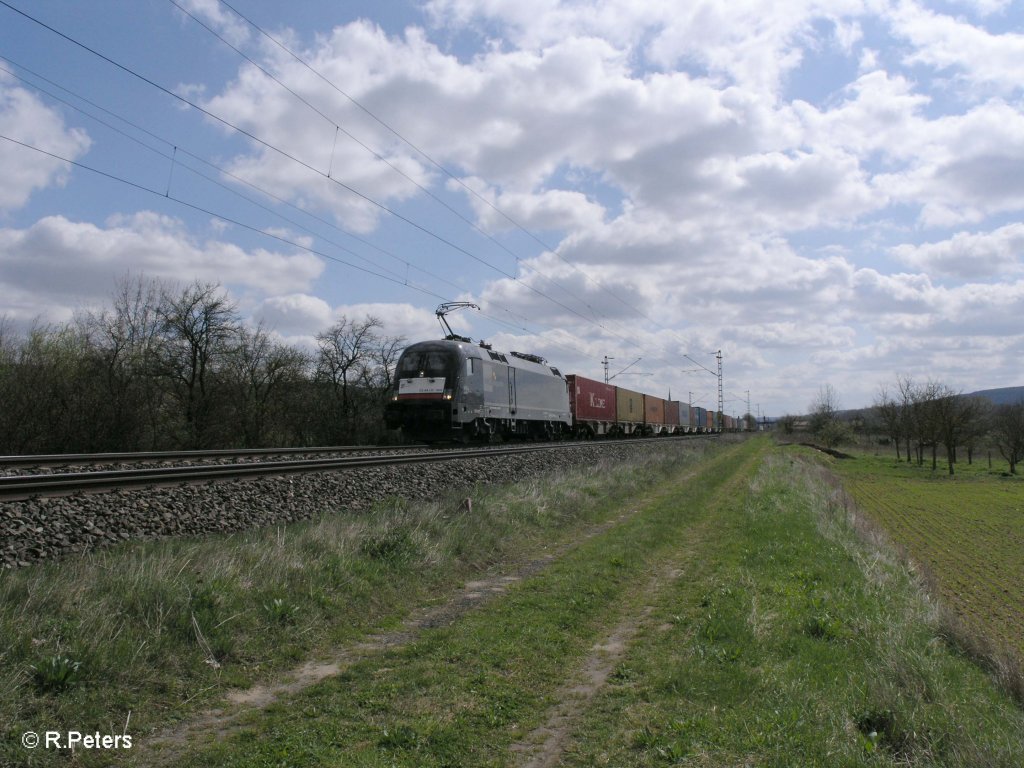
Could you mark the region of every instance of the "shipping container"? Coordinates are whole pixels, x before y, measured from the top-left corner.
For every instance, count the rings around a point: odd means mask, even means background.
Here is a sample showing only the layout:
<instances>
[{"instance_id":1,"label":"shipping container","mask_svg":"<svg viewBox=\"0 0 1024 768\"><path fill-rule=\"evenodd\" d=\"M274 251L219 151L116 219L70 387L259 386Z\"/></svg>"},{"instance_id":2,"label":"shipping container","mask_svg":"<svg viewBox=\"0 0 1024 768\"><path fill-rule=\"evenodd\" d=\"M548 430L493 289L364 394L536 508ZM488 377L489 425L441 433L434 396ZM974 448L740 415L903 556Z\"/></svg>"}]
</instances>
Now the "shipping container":
<instances>
[{"instance_id":1,"label":"shipping container","mask_svg":"<svg viewBox=\"0 0 1024 768\"><path fill-rule=\"evenodd\" d=\"M695 406L690 405L688 409L689 413L688 432L695 432L699 431L699 425L697 409Z\"/></svg>"},{"instance_id":2,"label":"shipping container","mask_svg":"<svg viewBox=\"0 0 1024 768\"><path fill-rule=\"evenodd\" d=\"M665 422L668 427L670 432L675 432L679 431L680 421L680 402L667 400L665 410Z\"/></svg>"},{"instance_id":3,"label":"shipping container","mask_svg":"<svg viewBox=\"0 0 1024 768\"><path fill-rule=\"evenodd\" d=\"M577 432L592 435L608 434L616 422L616 386L575 375L567 375L567 380L569 387L571 412Z\"/></svg>"},{"instance_id":4,"label":"shipping container","mask_svg":"<svg viewBox=\"0 0 1024 768\"><path fill-rule=\"evenodd\" d=\"M714 426L714 411L705 411L705 425L706 429L710 431Z\"/></svg>"},{"instance_id":5,"label":"shipping container","mask_svg":"<svg viewBox=\"0 0 1024 768\"><path fill-rule=\"evenodd\" d=\"M643 394L644 406L644 412L645 432L649 434L656 435L660 434L664 428L665 422L665 400L655 396Z\"/></svg>"},{"instance_id":6,"label":"shipping container","mask_svg":"<svg viewBox=\"0 0 1024 768\"><path fill-rule=\"evenodd\" d=\"M695 431L703 433L707 430L706 422L707 420L707 410L698 406L694 406L694 412L695 419L693 423L695 428Z\"/></svg>"},{"instance_id":7,"label":"shipping container","mask_svg":"<svg viewBox=\"0 0 1024 768\"><path fill-rule=\"evenodd\" d=\"M640 393L616 386L616 418L618 427L627 434L632 434L637 428L642 428L644 420L644 407L643 400L644 396Z\"/></svg>"},{"instance_id":8,"label":"shipping container","mask_svg":"<svg viewBox=\"0 0 1024 768\"><path fill-rule=\"evenodd\" d=\"M689 431L690 425L692 423L690 417L690 406L686 403L679 402L679 431L684 433Z\"/></svg>"}]
</instances>

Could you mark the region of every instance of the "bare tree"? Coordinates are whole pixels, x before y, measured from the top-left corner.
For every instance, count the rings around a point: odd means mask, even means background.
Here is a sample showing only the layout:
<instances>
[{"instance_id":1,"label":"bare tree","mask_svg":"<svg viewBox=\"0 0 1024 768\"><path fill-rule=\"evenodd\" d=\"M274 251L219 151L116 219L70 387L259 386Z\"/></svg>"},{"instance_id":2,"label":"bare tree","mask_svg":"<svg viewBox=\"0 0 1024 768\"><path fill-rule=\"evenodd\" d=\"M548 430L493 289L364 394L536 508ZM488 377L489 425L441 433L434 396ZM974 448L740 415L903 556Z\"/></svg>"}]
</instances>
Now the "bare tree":
<instances>
[{"instance_id":1,"label":"bare tree","mask_svg":"<svg viewBox=\"0 0 1024 768\"><path fill-rule=\"evenodd\" d=\"M810 407L810 421L809 425L812 433L825 447L830 449L850 439L850 432L848 426L839 419L839 411L840 407L838 393L830 383L820 387L819 391Z\"/></svg>"},{"instance_id":2,"label":"bare tree","mask_svg":"<svg viewBox=\"0 0 1024 768\"><path fill-rule=\"evenodd\" d=\"M368 315L361 321L349 321L345 316L326 330L317 334L316 380L327 386L330 399L326 417L329 421L328 434L335 440L350 440L355 433L354 416L355 387L366 379L368 367L372 365L372 356L378 342L377 330L382 327L381 320Z\"/></svg>"},{"instance_id":3,"label":"bare tree","mask_svg":"<svg viewBox=\"0 0 1024 768\"><path fill-rule=\"evenodd\" d=\"M184 420L183 442L195 447L204 447L209 441L215 414L214 377L218 367L237 336L240 325L236 308L220 285L195 281L179 291L164 288L157 313L160 322L161 342L157 356L159 372L181 407Z\"/></svg>"},{"instance_id":4,"label":"bare tree","mask_svg":"<svg viewBox=\"0 0 1024 768\"><path fill-rule=\"evenodd\" d=\"M162 321L158 313L162 287L158 281L128 276L118 281L111 308L85 312L77 318L78 325L87 336L101 376L106 395L103 405L109 444L107 450L126 450L157 447L160 429L159 418L161 394L153 378L155 357L160 339Z\"/></svg>"},{"instance_id":5,"label":"bare tree","mask_svg":"<svg viewBox=\"0 0 1024 768\"><path fill-rule=\"evenodd\" d=\"M983 397L971 398L974 412L974 417L968 420L964 428L962 438L962 444L966 448L968 464L972 464L974 453L979 444L987 435L991 421L992 403Z\"/></svg>"},{"instance_id":6,"label":"bare tree","mask_svg":"<svg viewBox=\"0 0 1024 768\"><path fill-rule=\"evenodd\" d=\"M365 381L367 386L379 397L387 397L393 388L395 368L399 357L406 344L406 338L385 336L376 338L376 343L371 353L372 366L367 369Z\"/></svg>"},{"instance_id":7,"label":"bare tree","mask_svg":"<svg viewBox=\"0 0 1024 768\"><path fill-rule=\"evenodd\" d=\"M895 445L897 462L901 461L900 443L904 436L905 420L902 403L890 395L886 387L882 385L876 398L874 406L884 433Z\"/></svg>"},{"instance_id":8,"label":"bare tree","mask_svg":"<svg viewBox=\"0 0 1024 768\"><path fill-rule=\"evenodd\" d=\"M899 410L901 422L900 430L904 438L906 460L909 464L912 460L911 444L914 438L915 421L914 416L914 405L918 395L918 388L911 378L899 376L897 380L897 386L899 393Z\"/></svg>"},{"instance_id":9,"label":"bare tree","mask_svg":"<svg viewBox=\"0 0 1024 768\"><path fill-rule=\"evenodd\" d=\"M790 435L795 432L798 419L795 415L790 414L786 414L777 421L777 422L784 435Z\"/></svg>"},{"instance_id":10,"label":"bare tree","mask_svg":"<svg viewBox=\"0 0 1024 768\"><path fill-rule=\"evenodd\" d=\"M1001 455L1008 461L1011 474L1016 474L1016 465L1024 459L1024 400L1020 400L1016 403L997 406L993 411L992 430L992 437Z\"/></svg>"},{"instance_id":11,"label":"bare tree","mask_svg":"<svg viewBox=\"0 0 1024 768\"><path fill-rule=\"evenodd\" d=\"M957 448L962 444L972 425L979 417L981 412L976 400L964 397L961 392L956 392L946 385L939 384L936 389L932 409L932 415L935 420L938 438L945 448L947 456L948 473L953 476L957 457ZM933 470L935 467L933 448Z\"/></svg>"},{"instance_id":12,"label":"bare tree","mask_svg":"<svg viewBox=\"0 0 1024 768\"><path fill-rule=\"evenodd\" d=\"M269 435L274 412L283 410L283 389L297 385L303 378L307 364L307 356L300 350L274 341L262 325L252 328L240 327L237 342L231 351L227 363L237 394L234 402L239 416L236 428L240 428L244 445L252 447L263 445ZM282 439L283 424L279 424L275 438Z\"/></svg>"}]
</instances>

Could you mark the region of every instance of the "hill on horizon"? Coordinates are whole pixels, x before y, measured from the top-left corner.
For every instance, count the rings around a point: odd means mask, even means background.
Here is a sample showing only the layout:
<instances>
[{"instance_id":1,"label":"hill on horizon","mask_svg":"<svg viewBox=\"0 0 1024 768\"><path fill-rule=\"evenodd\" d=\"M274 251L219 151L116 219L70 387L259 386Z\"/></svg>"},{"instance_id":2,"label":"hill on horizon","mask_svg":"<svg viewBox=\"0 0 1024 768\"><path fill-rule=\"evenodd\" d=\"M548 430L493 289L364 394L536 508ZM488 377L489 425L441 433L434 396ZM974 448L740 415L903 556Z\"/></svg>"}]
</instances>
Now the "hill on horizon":
<instances>
[{"instance_id":1,"label":"hill on horizon","mask_svg":"<svg viewBox=\"0 0 1024 768\"><path fill-rule=\"evenodd\" d=\"M969 397L980 397L988 399L994 404L998 405L1007 404L1012 404L1024 399L1024 386L997 388L977 391L968 394Z\"/></svg>"}]
</instances>

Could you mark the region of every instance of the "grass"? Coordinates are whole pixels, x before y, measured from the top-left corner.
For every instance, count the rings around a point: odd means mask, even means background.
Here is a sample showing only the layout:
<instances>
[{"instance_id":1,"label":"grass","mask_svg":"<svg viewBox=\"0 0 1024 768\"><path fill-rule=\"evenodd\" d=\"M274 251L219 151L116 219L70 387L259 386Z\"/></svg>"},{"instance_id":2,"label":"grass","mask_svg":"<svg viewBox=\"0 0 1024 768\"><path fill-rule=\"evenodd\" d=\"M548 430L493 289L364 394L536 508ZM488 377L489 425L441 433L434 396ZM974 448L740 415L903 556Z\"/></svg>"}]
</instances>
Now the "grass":
<instances>
[{"instance_id":1,"label":"grass","mask_svg":"<svg viewBox=\"0 0 1024 768\"><path fill-rule=\"evenodd\" d=\"M870 532L817 461L796 451L777 449L767 460L747 493L725 499L717 510L715 534L702 539L703 563L655 598L653 610L622 663L632 672L607 689L572 733L572 748L561 764L571 766L753 765L764 766L1019 766L1024 758L1024 715L981 669L943 642L936 611L896 553L864 533Z\"/></svg>"},{"instance_id":2,"label":"grass","mask_svg":"<svg viewBox=\"0 0 1024 768\"><path fill-rule=\"evenodd\" d=\"M15 716L0 761L26 760L17 732L44 723L119 734L128 708L138 749L77 755L78 764L265 766L503 766L521 764L552 743L560 766L1018 766L1024 762L1024 713L984 670L946 641L939 609L927 596L916 573L851 503L823 461L804 448L774 448L762 437L692 455L668 448L648 467L609 464L561 479L474 494L471 515L454 498L433 506L389 502L363 517L340 515L314 524L201 541L132 545L79 561L6 574L0 582L0 625L20 638L2 668L16 702L0 690L0 705ZM230 728L197 732L187 743L147 746L150 731L220 700L227 686L270 680L301 660L326 656L339 663L338 673L244 713ZM549 558L486 603L411 633L400 620L416 607L441 604L468 578L505 574L542 553ZM32 666L55 656L52 689L33 679ZM368 634L391 628L402 642L366 644ZM584 696L596 664L609 667ZM39 765L57 757L38 750Z\"/></svg>"},{"instance_id":3,"label":"grass","mask_svg":"<svg viewBox=\"0 0 1024 768\"><path fill-rule=\"evenodd\" d=\"M528 557L613 514L645 485L658 482L665 473L699 458L704 445L670 445L647 454L648 463L606 461L592 468L513 487L474 489L471 513L462 505L465 495L416 504L394 498L378 504L368 513L340 512L317 521L226 536L128 543L87 556L0 573L0 721L3 725L0 764L56 764L62 760L55 750L24 751L19 742L22 731L51 728L120 734L129 718L136 745L152 732L219 702L226 690L274 680L299 662L395 625L412 609L453 591L466 579ZM117 759L113 753L78 753L85 763Z\"/></svg>"},{"instance_id":4,"label":"grass","mask_svg":"<svg viewBox=\"0 0 1024 768\"><path fill-rule=\"evenodd\" d=\"M925 574L951 613L950 619L963 625L967 632L1024 657L1024 479L989 470L984 463L959 467L955 477L888 458L858 455L853 459L833 463L856 502L880 524Z\"/></svg>"},{"instance_id":5,"label":"grass","mask_svg":"<svg viewBox=\"0 0 1024 768\"><path fill-rule=\"evenodd\" d=\"M759 449L752 443L727 450L695 467L696 477L674 478L669 483L636 494L630 501L632 516L567 552L538 574L512 587L504 597L464 616L450 626L425 631L406 646L369 655L287 701L251 715L237 732L172 757L170 765L268 766L317 764L355 766L480 766L509 764L509 748L541 723L566 674L583 660L612 617L620 616L635 600L639 585L649 583L652 571L687 542L689 529L706 521L716 508L712 502L738 473L748 472Z\"/></svg>"}]
</instances>

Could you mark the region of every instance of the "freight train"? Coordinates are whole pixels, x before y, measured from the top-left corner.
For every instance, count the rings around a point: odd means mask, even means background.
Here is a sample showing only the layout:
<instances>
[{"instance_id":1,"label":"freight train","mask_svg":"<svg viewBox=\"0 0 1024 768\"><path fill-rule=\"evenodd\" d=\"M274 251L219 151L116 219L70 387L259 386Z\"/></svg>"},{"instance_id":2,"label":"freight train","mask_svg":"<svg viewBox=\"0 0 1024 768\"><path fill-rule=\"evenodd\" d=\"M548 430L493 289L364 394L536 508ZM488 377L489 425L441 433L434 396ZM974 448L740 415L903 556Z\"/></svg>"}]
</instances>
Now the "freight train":
<instances>
[{"instance_id":1,"label":"freight train","mask_svg":"<svg viewBox=\"0 0 1024 768\"><path fill-rule=\"evenodd\" d=\"M707 433L739 427L736 419L705 409L592 380L576 374L564 375L540 356L515 352L504 354L461 337L451 336L445 339L415 343L405 349L397 362L393 392L385 413L388 428L401 430L409 438L425 442L456 441L497 441L512 437L543 439L670 435L686 433Z\"/></svg>"}]
</instances>

